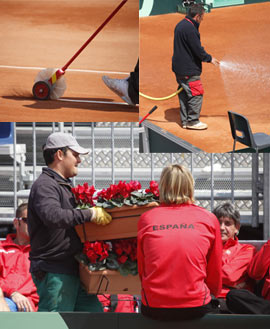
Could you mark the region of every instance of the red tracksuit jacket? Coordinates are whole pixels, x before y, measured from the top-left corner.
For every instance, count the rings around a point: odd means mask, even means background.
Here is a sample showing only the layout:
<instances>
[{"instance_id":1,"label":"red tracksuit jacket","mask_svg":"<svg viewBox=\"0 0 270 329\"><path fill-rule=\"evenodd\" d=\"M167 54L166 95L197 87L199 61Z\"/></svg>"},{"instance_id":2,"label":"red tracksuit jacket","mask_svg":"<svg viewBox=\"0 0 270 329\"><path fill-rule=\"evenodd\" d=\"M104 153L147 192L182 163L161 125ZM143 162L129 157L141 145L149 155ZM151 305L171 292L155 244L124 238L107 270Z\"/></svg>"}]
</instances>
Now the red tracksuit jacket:
<instances>
[{"instance_id":1,"label":"red tracksuit jacket","mask_svg":"<svg viewBox=\"0 0 270 329\"><path fill-rule=\"evenodd\" d=\"M142 286L142 302L145 306L164 308L184 308L201 306L209 303L211 299L210 293L216 296L220 293L222 282L221 264L222 256L222 246L219 223L216 217L206 210L195 205L185 204L180 205L162 205L146 212L142 214L138 223L138 269Z\"/></svg>"},{"instance_id":2,"label":"red tracksuit jacket","mask_svg":"<svg viewBox=\"0 0 270 329\"><path fill-rule=\"evenodd\" d=\"M135 313L135 305L136 303L132 295L120 294L117 295L117 303L116 307L114 311L112 311L111 306L111 295L107 294L103 295L97 295L97 296L103 307L104 312L108 312L125 313Z\"/></svg>"},{"instance_id":3,"label":"red tracksuit jacket","mask_svg":"<svg viewBox=\"0 0 270 329\"><path fill-rule=\"evenodd\" d=\"M222 269L222 290L218 297L224 298L230 290L230 287L234 287L238 286L238 288L252 290L253 286L251 281L247 274L247 270L248 266L256 252L256 248L254 246L247 244L241 244L238 242L238 238L234 239L229 239L223 246Z\"/></svg>"},{"instance_id":4,"label":"red tracksuit jacket","mask_svg":"<svg viewBox=\"0 0 270 329\"><path fill-rule=\"evenodd\" d=\"M13 240L16 236L15 234L9 234L6 239L0 243L0 286L4 292L5 296L9 297L13 292L17 291L23 295L28 298L31 303L33 310L37 311L39 298L38 296L36 287L33 282L31 275L29 271L30 263L29 258L30 244L25 246L21 246L14 243Z\"/></svg>"},{"instance_id":5,"label":"red tracksuit jacket","mask_svg":"<svg viewBox=\"0 0 270 329\"><path fill-rule=\"evenodd\" d=\"M248 268L248 272L249 276L256 280L260 280L264 278L265 276L265 282L262 291L262 295L264 299L270 300L270 269L269 271L270 265L270 240L268 240L262 247L254 257L250 264Z\"/></svg>"}]
</instances>

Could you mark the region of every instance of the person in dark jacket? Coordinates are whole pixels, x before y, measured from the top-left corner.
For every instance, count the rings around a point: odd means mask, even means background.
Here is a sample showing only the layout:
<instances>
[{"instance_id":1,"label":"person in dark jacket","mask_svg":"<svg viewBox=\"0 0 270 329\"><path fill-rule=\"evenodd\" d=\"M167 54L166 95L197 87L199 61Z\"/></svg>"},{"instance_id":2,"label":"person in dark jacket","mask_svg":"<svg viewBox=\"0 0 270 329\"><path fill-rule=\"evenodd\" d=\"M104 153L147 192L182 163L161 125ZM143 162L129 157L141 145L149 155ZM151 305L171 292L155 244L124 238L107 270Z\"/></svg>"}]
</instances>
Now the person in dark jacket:
<instances>
[{"instance_id":1,"label":"person in dark jacket","mask_svg":"<svg viewBox=\"0 0 270 329\"><path fill-rule=\"evenodd\" d=\"M172 59L172 69L176 76L179 87L184 89L178 94L180 105L180 115L182 128L198 130L207 129L208 125L199 121L202 104L204 90L200 78L202 70L202 62L207 62L215 65L219 65L219 61L206 52L202 46L200 39L199 26L203 19L205 11L202 4L194 4L189 7L187 16L176 25L174 33L174 51Z\"/></svg>"},{"instance_id":2,"label":"person in dark jacket","mask_svg":"<svg viewBox=\"0 0 270 329\"><path fill-rule=\"evenodd\" d=\"M49 136L43 149L43 154L47 167L42 169L42 173L32 186L29 198L28 209L28 226L31 247L30 258L30 270L40 298L39 302L38 311L77 311L102 312L102 306L95 295L87 295L85 290L81 286L78 274L79 265L74 256L83 249L81 242L73 226L90 221L99 224L106 225L111 221L111 217L103 208L96 207L89 209L76 209L76 202L72 190L70 178L77 175L78 165L81 161L80 154L87 154L88 150L81 147L72 135L60 133L54 133Z\"/></svg>"}]
</instances>

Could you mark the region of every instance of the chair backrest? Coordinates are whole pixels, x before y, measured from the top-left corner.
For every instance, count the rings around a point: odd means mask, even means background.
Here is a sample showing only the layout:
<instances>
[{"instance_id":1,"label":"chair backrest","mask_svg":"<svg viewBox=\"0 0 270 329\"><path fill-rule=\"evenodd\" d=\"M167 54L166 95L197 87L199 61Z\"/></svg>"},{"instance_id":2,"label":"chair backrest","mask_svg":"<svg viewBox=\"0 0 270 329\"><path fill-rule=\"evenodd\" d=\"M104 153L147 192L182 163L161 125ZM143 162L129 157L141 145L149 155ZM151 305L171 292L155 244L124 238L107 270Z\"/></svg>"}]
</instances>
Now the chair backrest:
<instances>
[{"instance_id":1,"label":"chair backrest","mask_svg":"<svg viewBox=\"0 0 270 329\"><path fill-rule=\"evenodd\" d=\"M238 114L234 112L228 111L229 118L231 129L233 139L243 144L253 148L255 147L255 145L252 131L251 130L248 119L242 115ZM241 135L238 135L240 131Z\"/></svg>"},{"instance_id":2,"label":"chair backrest","mask_svg":"<svg viewBox=\"0 0 270 329\"><path fill-rule=\"evenodd\" d=\"M14 126L12 122L1 122L0 125L0 144L13 144L14 136Z\"/></svg>"}]
</instances>

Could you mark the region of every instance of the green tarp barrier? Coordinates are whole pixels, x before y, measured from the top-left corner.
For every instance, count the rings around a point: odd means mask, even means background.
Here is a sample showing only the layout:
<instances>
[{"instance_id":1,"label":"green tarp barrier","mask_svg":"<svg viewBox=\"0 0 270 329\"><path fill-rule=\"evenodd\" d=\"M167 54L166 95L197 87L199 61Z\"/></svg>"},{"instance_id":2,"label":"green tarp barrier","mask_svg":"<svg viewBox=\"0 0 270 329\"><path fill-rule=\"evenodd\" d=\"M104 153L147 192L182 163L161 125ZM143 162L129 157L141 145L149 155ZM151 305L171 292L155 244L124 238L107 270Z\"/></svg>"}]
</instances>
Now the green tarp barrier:
<instances>
[{"instance_id":1,"label":"green tarp barrier","mask_svg":"<svg viewBox=\"0 0 270 329\"><path fill-rule=\"evenodd\" d=\"M17 312L0 312L0 328L3 329L69 329L65 322L59 313L46 313L48 312L41 313L33 312L29 313Z\"/></svg>"},{"instance_id":2,"label":"green tarp barrier","mask_svg":"<svg viewBox=\"0 0 270 329\"><path fill-rule=\"evenodd\" d=\"M24 313L2 312L0 315L0 328L3 329L86 329L160 329L175 329L179 328L184 329L270 329L270 315L217 315L209 314L198 320L163 322L150 319L145 317L140 314L118 313L68 313Z\"/></svg>"}]
</instances>

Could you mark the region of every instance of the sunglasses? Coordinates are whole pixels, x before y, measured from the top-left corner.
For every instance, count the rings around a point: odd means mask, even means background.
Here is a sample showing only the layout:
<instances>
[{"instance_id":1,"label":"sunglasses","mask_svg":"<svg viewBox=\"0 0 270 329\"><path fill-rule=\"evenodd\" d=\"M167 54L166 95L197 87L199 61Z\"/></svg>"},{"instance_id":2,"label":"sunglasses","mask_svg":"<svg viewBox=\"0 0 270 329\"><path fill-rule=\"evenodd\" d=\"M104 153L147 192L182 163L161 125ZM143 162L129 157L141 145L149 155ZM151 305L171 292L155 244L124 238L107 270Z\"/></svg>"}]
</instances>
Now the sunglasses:
<instances>
[{"instance_id":1,"label":"sunglasses","mask_svg":"<svg viewBox=\"0 0 270 329\"><path fill-rule=\"evenodd\" d=\"M16 219L21 220L25 223L27 223L27 217L21 217Z\"/></svg>"}]
</instances>

